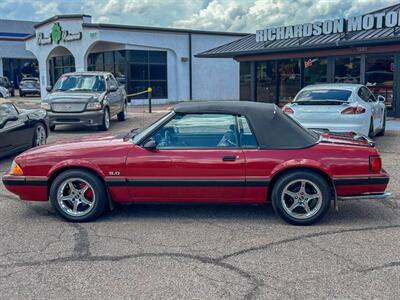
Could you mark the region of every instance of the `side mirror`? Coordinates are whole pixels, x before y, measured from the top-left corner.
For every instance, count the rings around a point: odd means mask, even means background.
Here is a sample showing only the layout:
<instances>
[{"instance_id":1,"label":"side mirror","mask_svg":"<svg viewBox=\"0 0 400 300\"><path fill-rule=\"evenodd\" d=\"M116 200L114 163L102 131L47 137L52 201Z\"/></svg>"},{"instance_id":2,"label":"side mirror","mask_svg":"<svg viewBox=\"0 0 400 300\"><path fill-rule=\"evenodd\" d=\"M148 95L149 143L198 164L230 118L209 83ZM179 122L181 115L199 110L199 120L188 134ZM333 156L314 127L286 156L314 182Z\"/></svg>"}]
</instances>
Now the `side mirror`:
<instances>
[{"instance_id":1,"label":"side mirror","mask_svg":"<svg viewBox=\"0 0 400 300\"><path fill-rule=\"evenodd\" d=\"M118 89L118 87L113 85L114 86L110 86L109 88L109 92L116 92Z\"/></svg>"},{"instance_id":2,"label":"side mirror","mask_svg":"<svg viewBox=\"0 0 400 300\"><path fill-rule=\"evenodd\" d=\"M379 94L377 98L379 102L385 102L386 100L384 96L380 95Z\"/></svg>"},{"instance_id":3,"label":"side mirror","mask_svg":"<svg viewBox=\"0 0 400 300\"><path fill-rule=\"evenodd\" d=\"M46 87L46 91L49 92L53 91L52 90L52 86L50 85Z\"/></svg>"},{"instance_id":4,"label":"side mirror","mask_svg":"<svg viewBox=\"0 0 400 300\"><path fill-rule=\"evenodd\" d=\"M157 148L157 144L154 138L151 138L145 142L143 146L144 149L152 151L152 150L156 150Z\"/></svg>"}]
</instances>

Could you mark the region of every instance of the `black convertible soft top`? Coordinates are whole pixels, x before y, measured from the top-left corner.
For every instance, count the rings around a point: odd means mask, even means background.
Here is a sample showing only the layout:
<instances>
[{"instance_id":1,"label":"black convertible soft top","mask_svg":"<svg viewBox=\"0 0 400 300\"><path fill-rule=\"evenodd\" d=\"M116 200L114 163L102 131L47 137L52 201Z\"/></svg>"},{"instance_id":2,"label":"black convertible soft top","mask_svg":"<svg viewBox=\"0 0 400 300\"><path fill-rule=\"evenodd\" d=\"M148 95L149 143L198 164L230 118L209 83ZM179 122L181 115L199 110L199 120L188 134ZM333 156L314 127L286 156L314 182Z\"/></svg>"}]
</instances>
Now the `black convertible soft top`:
<instances>
[{"instance_id":1,"label":"black convertible soft top","mask_svg":"<svg viewBox=\"0 0 400 300\"><path fill-rule=\"evenodd\" d=\"M248 119L253 130L260 147L264 149L296 149L309 147L317 143L319 135L306 129L292 119L284 113L275 104L244 101L209 101L205 102L184 102L177 104L174 108L175 113L189 114L194 113L223 113L244 116Z\"/></svg>"}]
</instances>

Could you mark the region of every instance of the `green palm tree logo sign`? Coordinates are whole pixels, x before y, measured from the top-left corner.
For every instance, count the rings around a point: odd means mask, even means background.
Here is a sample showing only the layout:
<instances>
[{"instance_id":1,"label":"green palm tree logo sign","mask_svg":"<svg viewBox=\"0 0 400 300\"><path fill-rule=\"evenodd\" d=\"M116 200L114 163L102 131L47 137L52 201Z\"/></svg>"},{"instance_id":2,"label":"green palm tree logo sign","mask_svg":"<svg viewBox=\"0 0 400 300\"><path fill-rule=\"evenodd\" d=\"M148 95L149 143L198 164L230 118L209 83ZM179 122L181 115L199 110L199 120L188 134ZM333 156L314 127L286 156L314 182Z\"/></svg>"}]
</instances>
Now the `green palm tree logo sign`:
<instances>
[{"instance_id":1,"label":"green palm tree logo sign","mask_svg":"<svg viewBox=\"0 0 400 300\"><path fill-rule=\"evenodd\" d=\"M54 23L54 25L52 27L51 35L52 41L56 43L57 44L59 44L62 38L62 29L59 23L57 22L58 23Z\"/></svg>"}]
</instances>

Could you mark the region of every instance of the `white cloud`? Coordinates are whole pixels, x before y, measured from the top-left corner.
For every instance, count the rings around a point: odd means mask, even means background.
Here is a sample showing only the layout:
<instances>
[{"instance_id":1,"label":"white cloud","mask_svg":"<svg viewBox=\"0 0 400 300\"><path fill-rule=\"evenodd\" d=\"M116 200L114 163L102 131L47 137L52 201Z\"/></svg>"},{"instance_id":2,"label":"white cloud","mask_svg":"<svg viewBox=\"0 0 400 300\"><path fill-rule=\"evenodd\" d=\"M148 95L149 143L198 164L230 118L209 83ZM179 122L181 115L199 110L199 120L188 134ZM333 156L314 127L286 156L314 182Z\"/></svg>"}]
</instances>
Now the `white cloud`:
<instances>
[{"instance_id":1,"label":"white cloud","mask_svg":"<svg viewBox=\"0 0 400 300\"><path fill-rule=\"evenodd\" d=\"M397 3L397 0L268 0L68 0L0 0L0 18L31 20L41 21L56 14L84 13L92 15L95 22L155 26L166 26L199 29L253 32L258 28L277 25L293 24L344 16L354 15L371 11Z\"/></svg>"}]
</instances>

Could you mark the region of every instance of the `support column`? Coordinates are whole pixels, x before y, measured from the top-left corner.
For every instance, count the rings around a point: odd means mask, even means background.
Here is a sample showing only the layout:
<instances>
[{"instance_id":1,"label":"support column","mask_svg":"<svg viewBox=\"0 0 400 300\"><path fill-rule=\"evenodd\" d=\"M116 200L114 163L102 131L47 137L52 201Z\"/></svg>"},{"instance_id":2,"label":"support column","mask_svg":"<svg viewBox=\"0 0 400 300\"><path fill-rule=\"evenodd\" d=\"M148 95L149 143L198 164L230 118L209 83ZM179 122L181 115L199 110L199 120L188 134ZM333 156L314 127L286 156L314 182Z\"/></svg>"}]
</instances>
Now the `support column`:
<instances>
[{"instance_id":1,"label":"support column","mask_svg":"<svg viewBox=\"0 0 400 300\"><path fill-rule=\"evenodd\" d=\"M46 87L51 84L50 83L48 68L48 63L45 58L44 60L38 60L39 67L40 85L41 92L41 96L42 100L47 94L47 92Z\"/></svg>"},{"instance_id":2,"label":"support column","mask_svg":"<svg viewBox=\"0 0 400 300\"><path fill-rule=\"evenodd\" d=\"M1 56L0 59L0 76L3 76L3 62Z\"/></svg>"},{"instance_id":3,"label":"support column","mask_svg":"<svg viewBox=\"0 0 400 300\"><path fill-rule=\"evenodd\" d=\"M87 64L84 53L80 54L81 53L77 54L73 54L75 62L75 68L76 72L80 72L87 71Z\"/></svg>"}]
</instances>

